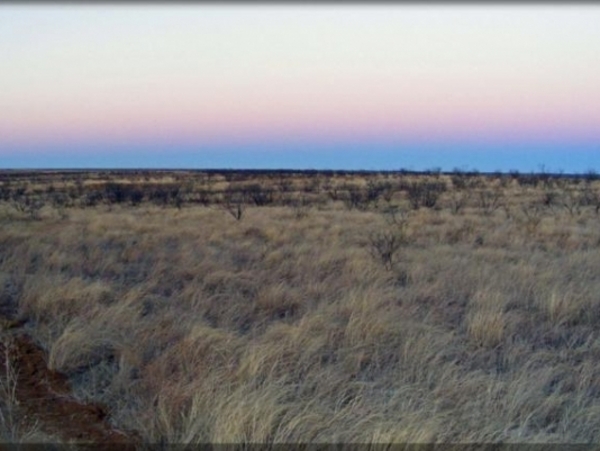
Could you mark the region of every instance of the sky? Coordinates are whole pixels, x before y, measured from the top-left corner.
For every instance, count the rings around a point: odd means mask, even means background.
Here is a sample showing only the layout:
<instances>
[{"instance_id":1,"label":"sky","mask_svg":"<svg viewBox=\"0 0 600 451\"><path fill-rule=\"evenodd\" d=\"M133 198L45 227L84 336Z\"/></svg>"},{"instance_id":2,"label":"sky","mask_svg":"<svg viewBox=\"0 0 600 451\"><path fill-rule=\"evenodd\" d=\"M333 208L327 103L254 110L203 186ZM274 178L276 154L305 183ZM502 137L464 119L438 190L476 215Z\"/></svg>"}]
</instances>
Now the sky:
<instances>
[{"instance_id":1,"label":"sky","mask_svg":"<svg viewBox=\"0 0 600 451\"><path fill-rule=\"evenodd\" d=\"M600 4L359 4L212 3L54 4L0 4L0 168L257 168L398 170L451 169L502 170L583 172L600 166Z\"/></svg>"}]
</instances>

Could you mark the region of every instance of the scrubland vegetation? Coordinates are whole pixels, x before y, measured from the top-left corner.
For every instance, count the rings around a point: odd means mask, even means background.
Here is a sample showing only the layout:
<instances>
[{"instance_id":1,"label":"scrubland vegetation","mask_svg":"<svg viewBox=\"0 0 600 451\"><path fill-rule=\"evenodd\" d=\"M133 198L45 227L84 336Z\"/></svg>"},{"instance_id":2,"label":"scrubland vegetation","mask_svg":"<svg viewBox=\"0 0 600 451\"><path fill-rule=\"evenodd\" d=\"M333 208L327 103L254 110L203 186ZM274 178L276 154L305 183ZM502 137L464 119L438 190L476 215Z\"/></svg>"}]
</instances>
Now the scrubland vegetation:
<instances>
[{"instance_id":1,"label":"scrubland vegetation","mask_svg":"<svg viewBox=\"0 0 600 451\"><path fill-rule=\"evenodd\" d=\"M145 443L498 443L599 443L600 434L600 182L594 173L571 177L546 174L407 173L247 172L139 172L41 173L3 172L0 177L0 303L6 320L18 320L46 353L49 368L67 374L77 399L105 404L115 427L137 431ZM3 439L7 439L5 410L11 399L10 377L0 384Z\"/></svg>"}]
</instances>

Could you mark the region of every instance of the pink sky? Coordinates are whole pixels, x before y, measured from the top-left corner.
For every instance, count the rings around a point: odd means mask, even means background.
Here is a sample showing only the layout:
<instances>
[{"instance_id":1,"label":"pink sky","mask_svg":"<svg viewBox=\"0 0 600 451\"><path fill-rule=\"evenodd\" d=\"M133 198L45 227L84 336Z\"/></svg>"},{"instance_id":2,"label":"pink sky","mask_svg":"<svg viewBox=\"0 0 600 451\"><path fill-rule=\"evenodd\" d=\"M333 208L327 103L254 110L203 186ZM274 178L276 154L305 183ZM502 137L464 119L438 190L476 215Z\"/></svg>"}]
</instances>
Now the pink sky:
<instances>
[{"instance_id":1,"label":"pink sky","mask_svg":"<svg viewBox=\"0 0 600 451\"><path fill-rule=\"evenodd\" d=\"M172 145L225 146L285 142L351 143L355 142L466 143L492 143L600 143L600 6L536 6L348 5L305 6L277 5L197 5L158 5L60 5L0 6L0 50L5 56L0 82L5 89L0 98L0 154L76 145L97 144L131 143L140 146Z\"/></svg>"}]
</instances>

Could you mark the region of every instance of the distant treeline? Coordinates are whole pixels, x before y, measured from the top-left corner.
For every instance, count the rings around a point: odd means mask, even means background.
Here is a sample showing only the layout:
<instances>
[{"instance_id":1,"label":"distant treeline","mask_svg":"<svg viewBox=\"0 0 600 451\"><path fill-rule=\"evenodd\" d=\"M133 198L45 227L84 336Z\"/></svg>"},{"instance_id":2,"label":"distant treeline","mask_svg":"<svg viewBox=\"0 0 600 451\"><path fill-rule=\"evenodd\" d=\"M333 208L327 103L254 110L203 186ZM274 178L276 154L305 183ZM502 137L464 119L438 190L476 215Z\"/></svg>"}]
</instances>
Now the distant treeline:
<instances>
[{"instance_id":1,"label":"distant treeline","mask_svg":"<svg viewBox=\"0 0 600 451\"><path fill-rule=\"evenodd\" d=\"M517 170L484 172L474 169L462 169L456 168L451 171L444 171L438 168L423 170L396 169L388 170L336 170L314 169L229 169L225 168L191 169L99 169L92 168L86 169L42 169L0 169L0 180L7 178L16 179L34 179L45 175L60 176L86 175L97 174L103 178L107 176L114 177L130 177L135 176L139 177L170 174L174 177L200 173L210 175L221 175L227 180L243 179L253 177L262 177L269 178L283 176L313 176L320 175L328 177L336 177L390 175L443 175L450 176L458 174L469 176L489 176L493 177L510 176L514 178L523 177L538 177L599 179L598 173L593 169L580 173L550 172L543 169L539 171L528 171L522 172Z\"/></svg>"}]
</instances>

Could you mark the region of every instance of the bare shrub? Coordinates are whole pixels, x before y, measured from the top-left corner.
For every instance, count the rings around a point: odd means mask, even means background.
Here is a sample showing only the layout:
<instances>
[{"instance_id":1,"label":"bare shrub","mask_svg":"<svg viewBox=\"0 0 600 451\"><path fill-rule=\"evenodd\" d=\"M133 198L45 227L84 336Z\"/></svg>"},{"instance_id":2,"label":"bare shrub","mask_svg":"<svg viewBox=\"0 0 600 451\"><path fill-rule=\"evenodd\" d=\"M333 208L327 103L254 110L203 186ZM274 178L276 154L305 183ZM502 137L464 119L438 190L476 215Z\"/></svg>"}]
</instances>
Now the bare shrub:
<instances>
[{"instance_id":1,"label":"bare shrub","mask_svg":"<svg viewBox=\"0 0 600 451\"><path fill-rule=\"evenodd\" d=\"M467 203L468 195L463 191L453 190L449 196L450 207L453 214L459 214L463 210Z\"/></svg>"},{"instance_id":2,"label":"bare shrub","mask_svg":"<svg viewBox=\"0 0 600 451\"><path fill-rule=\"evenodd\" d=\"M500 208L502 204L503 195L501 190L497 189L485 189L478 192L478 198L479 206L482 211L484 215L490 215Z\"/></svg>"},{"instance_id":3,"label":"bare shrub","mask_svg":"<svg viewBox=\"0 0 600 451\"><path fill-rule=\"evenodd\" d=\"M282 175L281 175L276 185L281 193L288 193L292 191L293 191L294 186L292 181L289 177Z\"/></svg>"},{"instance_id":4,"label":"bare shrub","mask_svg":"<svg viewBox=\"0 0 600 451\"><path fill-rule=\"evenodd\" d=\"M223 200L221 206L222 209L228 213L235 219L240 222L244 214L247 201L246 197L244 193L232 187L228 187L226 191L223 194Z\"/></svg>"},{"instance_id":5,"label":"bare shrub","mask_svg":"<svg viewBox=\"0 0 600 451\"><path fill-rule=\"evenodd\" d=\"M182 192L180 186L157 185L150 189L148 193L148 199L156 205L164 207L171 205L181 210L184 201Z\"/></svg>"},{"instance_id":6,"label":"bare shrub","mask_svg":"<svg viewBox=\"0 0 600 451\"><path fill-rule=\"evenodd\" d=\"M585 184L582 195L583 199L582 198L582 203L589 206L592 206L596 215L600 215L600 192L589 184Z\"/></svg>"},{"instance_id":7,"label":"bare shrub","mask_svg":"<svg viewBox=\"0 0 600 451\"><path fill-rule=\"evenodd\" d=\"M578 189L572 188L565 188L560 194L559 201L561 206L568 212L570 216L577 216L581 214L581 209L584 199L583 194Z\"/></svg>"},{"instance_id":8,"label":"bare shrub","mask_svg":"<svg viewBox=\"0 0 600 451\"><path fill-rule=\"evenodd\" d=\"M144 194L143 190L137 187L135 187L129 192L129 196L130 204L133 206L139 206L142 202L144 198Z\"/></svg>"},{"instance_id":9,"label":"bare shrub","mask_svg":"<svg viewBox=\"0 0 600 451\"><path fill-rule=\"evenodd\" d=\"M372 256L379 261L389 270L393 269L393 267L397 260L399 250L408 243L405 234L400 230L395 229L393 230L387 230L371 233L369 237L369 250Z\"/></svg>"},{"instance_id":10,"label":"bare shrub","mask_svg":"<svg viewBox=\"0 0 600 451\"><path fill-rule=\"evenodd\" d=\"M194 201L204 206L206 206L210 205L211 201L211 192L209 189L205 188L201 188L194 192Z\"/></svg>"},{"instance_id":11,"label":"bare shrub","mask_svg":"<svg viewBox=\"0 0 600 451\"><path fill-rule=\"evenodd\" d=\"M342 187L345 191L345 196L341 199L343 199L344 204L348 210L356 209L360 210L364 210L367 208L368 204L367 198L365 193L360 187L353 185L345 185Z\"/></svg>"},{"instance_id":12,"label":"bare shrub","mask_svg":"<svg viewBox=\"0 0 600 451\"><path fill-rule=\"evenodd\" d=\"M7 201L11 198L11 192L12 194L11 188L11 184L9 180L3 182L0 186L0 200Z\"/></svg>"},{"instance_id":13,"label":"bare shrub","mask_svg":"<svg viewBox=\"0 0 600 451\"><path fill-rule=\"evenodd\" d=\"M391 183L387 182L368 180L365 193L365 200L367 204L373 204L377 202L379 198L385 195L386 200L389 202L393 193Z\"/></svg>"},{"instance_id":14,"label":"bare shrub","mask_svg":"<svg viewBox=\"0 0 600 451\"><path fill-rule=\"evenodd\" d=\"M14 196L11 203L12 207L17 211L23 214L28 218L34 220L40 220L40 210L44 207L45 203L42 199L31 196L26 196L18 197Z\"/></svg>"},{"instance_id":15,"label":"bare shrub","mask_svg":"<svg viewBox=\"0 0 600 451\"><path fill-rule=\"evenodd\" d=\"M528 234L532 235L537 231L542 220L543 215L542 206L539 202L531 202L521 206L521 212L523 216L521 220L522 225Z\"/></svg>"},{"instance_id":16,"label":"bare shrub","mask_svg":"<svg viewBox=\"0 0 600 451\"><path fill-rule=\"evenodd\" d=\"M464 172L457 168L453 173L451 177L452 186L454 190L459 191L470 189L471 187L468 176Z\"/></svg>"},{"instance_id":17,"label":"bare shrub","mask_svg":"<svg viewBox=\"0 0 600 451\"><path fill-rule=\"evenodd\" d=\"M405 232L408 221L410 217L410 212L396 205L390 205L382 210L382 214L387 224L391 226L392 225L398 226L403 231Z\"/></svg>"},{"instance_id":18,"label":"bare shrub","mask_svg":"<svg viewBox=\"0 0 600 451\"><path fill-rule=\"evenodd\" d=\"M73 202L67 194L63 192L55 192L50 198L51 203L54 208L65 208L74 206Z\"/></svg>"},{"instance_id":19,"label":"bare shrub","mask_svg":"<svg viewBox=\"0 0 600 451\"><path fill-rule=\"evenodd\" d=\"M336 185L331 185L328 190L327 194L331 200L335 202L341 200L342 198L341 188Z\"/></svg>"},{"instance_id":20,"label":"bare shrub","mask_svg":"<svg viewBox=\"0 0 600 451\"><path fill-rule=\"evenodd\" d=\"M253 202L257 206L265 206L273 203L274 199L274 192L272 189L264 187L257 183L253 183L242 187L243 196Z\"/></svg>"},{"instance_id":21,"label":"bare shrub","mask_svg":"<svg viewBox=\"0 0 600 451\"><path fill-rule=\"evenodd\" d=\"M429 208L434 208L436 205L439 197L446 189L445 183L439 182L412 182L407 187L407 193L409 202L413 209L416 210L422 207Z\"/></svg>"},{"instance_id":22,"label":"bare shrub","mask_svg":"<svg viewBox=\"0 0 600 451\"><path fill-rule=\"evenodd\" d=\"M105 184L104 189L104 198L110 203L123 203L127 198L127 188L122 184L111 182Z\"/></svg>"},{"instance_id":23,"label":"bare shrub","mask_svg":"<svg viewBox=\"0 0 600 451\"><path fill-rule=\"evenodd\" d=\"M93 191L85 194L82 199L82 205L86 207L93 207L97 205L101 202L103 201L104 197L102 193L98 191ZM76 199L77 197L72 195L70 199Z\"/></svg>"},{"instance_id":24,"label":"bare shrub","mask_svg":"<svg viewBox=\"0 0 600 451\"><path fill-rule=\"evenodd\" d=\"M292 209L294 213L294 217L298 220L305 218L308 214L310 210L311 202L306 196L303 195L298 198L293 199L290 204Z\"/></svg>"}]
</instances>

